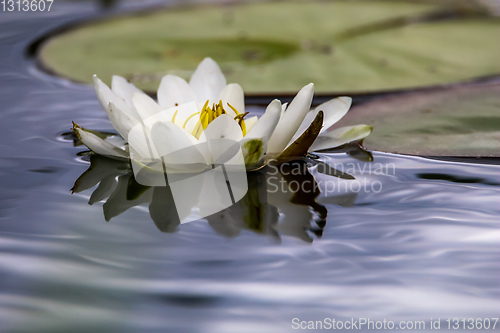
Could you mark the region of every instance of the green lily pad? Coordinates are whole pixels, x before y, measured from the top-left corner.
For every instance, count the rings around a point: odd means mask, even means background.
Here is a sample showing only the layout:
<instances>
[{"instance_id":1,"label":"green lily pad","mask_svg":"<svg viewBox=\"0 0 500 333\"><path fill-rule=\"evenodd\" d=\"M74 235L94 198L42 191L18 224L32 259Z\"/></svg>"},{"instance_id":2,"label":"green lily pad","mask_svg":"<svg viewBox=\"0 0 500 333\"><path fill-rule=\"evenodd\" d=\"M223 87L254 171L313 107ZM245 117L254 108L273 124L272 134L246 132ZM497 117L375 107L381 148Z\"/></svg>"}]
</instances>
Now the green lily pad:
<instances>
[{"instance_id":1,"label":"green lily pad","mask_svg":"<svg viewBox=\"0 0 500 333\"><path fill-rule=\"evenodd\" d=\"M453 7L443 7L444 3L432 4L398 1L272 1L219 6L213 5L183 6L86 25L49 39L40 49L41 62L48 68L64 76L91 83L92 74L97 74L109 83L112 74L126 76L141 88L154 91L163 75L170 73L189 78L199 62L207 55L219 62L229 82L239 82L248 93L295 92L310 81L316 83L316 92L348 91L355 92L388 90L451 83L500 72L500 46L492 37L500 35L500 20L479 15L465 20L453 16ZM451 19L434 21L444 10L451 11Z\"/></svg>"},{"instance_id":2,"label":"green lily pad","mask_svg":"<svg viewBox=\"0 0 500 333\"><path fill-rule=\"evenodd\" d=\"M430 156L467 156L500 157L500 84L496 83L443 89L438 91L409 93L380 98L374 101L354 107L336 126L355 125L361 122L373 126L374 130L364 141L364 146L368 149L396 153Z\"/></svg>"}]
</instances>

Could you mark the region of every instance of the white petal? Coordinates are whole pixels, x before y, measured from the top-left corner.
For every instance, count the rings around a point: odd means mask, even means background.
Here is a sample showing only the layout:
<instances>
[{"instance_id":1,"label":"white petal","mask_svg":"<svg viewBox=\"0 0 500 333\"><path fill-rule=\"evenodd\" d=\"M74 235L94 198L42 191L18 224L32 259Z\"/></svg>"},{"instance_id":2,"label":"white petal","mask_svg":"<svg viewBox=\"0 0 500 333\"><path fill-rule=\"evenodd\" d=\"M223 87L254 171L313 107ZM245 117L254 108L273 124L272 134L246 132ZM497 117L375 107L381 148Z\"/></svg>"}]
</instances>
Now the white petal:
<instances>
[{"instance_id":1,"label":"white petal","mask_svg":"<svg viewBox=\"0 0 500 333\"><path fill-rule=\"evenodd\" d=\"M219 96L219 100L222 100L224 109L226 110L228 114L234 117L237 115L228 105L229 104L232 106L241 114L245 112L244 94L243 90L239 84L229 84L224 88Z\"/></svg>"},{"instance_id":2,"label":"white petal","mask_svg":"<svg viewBox=\"0 0 500 333\"><path fill-rule=\"evenodd\" d=\"M127 141L124 139L119 135L115 135L111 136L106 136L105 141L106 141L123 150L127 151L128 147Z\"/></svg>"},{"instance_id":3,"label":"white petal","mask_svg":"<svg viewBox=\"0 0 500 333\"><path fill-rule=\"evenodd\" d=\"M170 108L172 109L165 110L158 113L144 120L144 125L148 130L150 132L153 126L157 123L171 123L172 117L176 109L174 108ZM194 144L198 143L198 140L187 131L180 126L176 125L191 141ZM189 103L184 106L189 106L187 105L191 104L191 109L193 103Z\"/></svg>"},{"instance_id":4,"label":"white petal","mask_svg":"<svg viewBox=\"0 0 500 333\"><path fill-rule=\"evenodd\" d=\"M284 103L282 106L282 108L280 118L282 117L285 112L287 108L289 103L287 102L288 103Z\"/></svg>"},{"instance_id":5,"label":"white petal","mask_svg":"<svg viewBox=\"0 0 500 333\"><path fill-rule=\"evenodd\" d=\"M309 150L310 151L324 150L325 149L334 148L350 142L357 141L365 138L372 132L373 128L367 125L356 125L354 126L349 126L343 127L327 132L321 133L316 140Z\"/></svg>"},{"instance_id":6,"label":"white petal","mask_svg":"<svg viewBox=\"0 0 500 333\"><path fill-rule=\"evenodd\" d=\"M123 139L128 140L128 135L130 131L135 125L139 123L139 120L135 119L130 116L125 112L124 112L111 102L106 110L109 118L111 122L114 127L123 138Z\"/></svg>"},{"instance_id":7,"label":"white petal","mask_svg":"<svg viewBox=\"0 0 500 333\"><path fill-rule=\"evenodd\" d=\"M307 113L301 125L295 134L290 141L287 146L294 142L298 137L304 133L310 125L317 115L319 111L323 111L324 115L323 126L320 132L324 132L329 128L340 120L348 111L351 105L352 101L351 97L340 97L328 101L320 105L313 110Z\"/></svg>"},{"instance_id":8,"label":"white petal","mask_svg":"<svg viewBox=\"0 0 500 333\"><path fill-rule=\"evenodd\" d=\"M268 106L265 112L257 122L250 130L245 137L247 139L253 138L257 138L261 139L265 143L270 139L280 119L281 112L282 108L280 100L274 99Z\"/></svg>"},{"instance_id":9,"label":"white petal","mask_svg":"<svg viewBox=\"0 0 500 333\"><path fill-rule=\"evenodd\" d=\"M257 122L259 118L256 116L252 116L254 117L246 118L245 121L244 119L246 128L247 134Z\"/></svg>"},{"instance_id":10,"label":"white petal","mask_svg":"<svg viewBox=\"0 0 500 333\"><path fill-rule=\"evenodd\" d=\"M338 97L322 104L315 108L314 112L319 112L320 110L324 112L324 116L323 127L321 132L325 132L332 126L340 120L349 110L351 106L352 102L352 98L348 97Z\"/></svg>"},{"instance_id":11,"label":"white petal","mask_svg":"<svg viewBox=\"0 0 500 333\"><path fill-rule=\"evenodd\" d=\"M134 109L125 102L125 100L113 91L95 75L93 77L95 91L96 91L98 98L103 108L107 109L111 101L114 104L124 112L128 114L128 115L132 117L137 118L137 114L136 114Z\"/></svg>"},{"instance_id":12,"label":"white petal","mask_svg":"<svg viewBox=\"0 0 500 333\"><path fill-rule=\"evenodd\" d=\"M146 119L162 111L159 105L150 97L145 94L138 93L134 93L132 97L132 101L141 119Z\"/></svg>"},{"instance_id":13,"label":"white petal","mask_svg":"<svg viewBox=\"0 0 500 333\"><path fill-rule=\"evenodd\" d=\"M199 119L199 111L196 102L191 102L179 105L180 106L173 107L164 111L171 115L169 120L171 121L173 118L174 113L175 115L175 124L180 127L182 127L186 124L185 128L187 132L191 133L194 129ZM191 118L188 120L189 116Z\"/></svg>"},{"instance_id":14,"label":"white petal","mask_svg":"<svg viewBox=\"0 0 500 333\"><path fill-rule=\"evenodd\" d=\"M225 77L217 63L210 58L205 58L200 64L192 76L189 84L196 95L199 101L205 101L210 100L212 104L218 102L217 99L226 85L226 81Z\"/></svg>"},{"instance_id":15,"label":"white petal","mask_svg":"<svg viewBox=\"0 0 500 333\"><path fill-rule=\"evenodd\" d=\"M128 140L130 151L130 155L131 159L140 161L145 160L152 160L159 159L160 155L156 151L152 143L151 134L151 127L146 126L144 121L143 121L132 128L129 133Z\"/></svg>"},{"instance_id":16,"label":"white petal","mask_svg":"<svg viewBox=\"0 0 500 333\"><path fill-rule=\"evenodd\" d=\"M176 125L170 122L158 122L151 128L151 135L153 146L169 167L174 168L177 166L181 166L197 164L207 165L205 158L200 152L190 139L188 134Z\"/></svg>"},{"instance_id":17,"label":"white petal","mask_svg":"<svg viewBox=\"0 0 500 333\"><path fill-rule=\"evenodd\" d=\"M287 147L297 139L301 135L307 130L319 111L320 110L310 110L306 115L299 128L288 143Z\"/></svg>"},{"instance_id":18,"label":"white petal","mask_svg":"<svg viewBox=\"0 0 500 333\"><path fill-rule=\"evenodd\" d=\"M127 139L128 133L132 127L139 122L137 114L134 108L130 107L124 100L115 93L94 74L94 86L99 100L101 104L106 111L109 119L114 127L124 139Z\"/></svg>"},{"instance_id":19,"label":"white petal","mask_svg":"<svg viewBox=\"0 0 500 333\"><path fill-rule=\"evenodd\" d=\"M290 104L280 120L268 144L268 152L271 154L279 154L285 149L289 142L297 131L302 123L306 115L309 110L314 92L314 86L312 83L302 88Z\"/></svg>"},{"instance_id":20,"label":"white petal","mask_svg":"<svg viewBox=\"0 0 500 333\"><path fill-rule=\"evenodd\" d=\"M77 136L82 142L85 146L97 154L119 159L128 159L129 155L123 150L100 138L94 134L82 128L75 124L74 130Z\"/></svg>"},{"instance_id":21,"label":"white petal","mask_svg":"<svg viewBox=\"0 0 500 333\"><path fill-rule=\"evenodd\" d=\"M198 143L198 140L186 131L177 125L171 123L172 117L176 109L172 108L160 112L152 116L147 118L133 127L129 133L128 142L131 147L134 148L131 152L131 158L140 161L143 159L159 159L161 155L155 149L151 136L151 129L158 123L170 123L175 126L187 137L188 137L192 144ZM134 156L138 154L140 156Z\"/></svg>"},{"instance_id":22,"label":"white petal","mask_svg":"<svg viewBox=\"0 0 500 333\"><path fill-rule=\"evenodd\" d=\"M112 77L112 83L111 88L113 92L114 92L124 100L131 107L133 106L132 101L132 97L134 93L145 93L136 87L131 83L124 78L116 75Z\"/></svg>"},{"instance_id":23,"label":"white petal","mask_svg":"<svg viewBox=\"0 0 500 333\"><path fill-rule=\"evenodd\" d=\"M209 124L203 133L206 141L210 149L212 163L227 163L237 165L244 165L243 154L242 156L239 142L243 139L243 134L241 128L235 120L230 116L226 114L222 114Z\"/></svg>"},{"instance_id":24,"label":"white petal","mask_svg":"<svg viewBox=\"0 0 500 333\"><path fill-rule=\"evenodd\" d=\"M158 102L162 109L166 109L190 102L195 101L199 102L196 95L191 88L187 82L183 79L177 76L171 75L167 75L162 78L160 85L158 89Z\"/></svg>"},{"instance_id":25,"label":"white petal","mask_svg":"<svg viewBox=\"0 0 500 333\"><path fill-rule=\"evenodd\" d=\"M241 128L235 120L230 116L226 114L222 114L210 123L206 129L205 128L204 134L207 140L212 139L226 139L235 141L239 141L243 138L243 134Z\"/></svg>"}]
</instances>

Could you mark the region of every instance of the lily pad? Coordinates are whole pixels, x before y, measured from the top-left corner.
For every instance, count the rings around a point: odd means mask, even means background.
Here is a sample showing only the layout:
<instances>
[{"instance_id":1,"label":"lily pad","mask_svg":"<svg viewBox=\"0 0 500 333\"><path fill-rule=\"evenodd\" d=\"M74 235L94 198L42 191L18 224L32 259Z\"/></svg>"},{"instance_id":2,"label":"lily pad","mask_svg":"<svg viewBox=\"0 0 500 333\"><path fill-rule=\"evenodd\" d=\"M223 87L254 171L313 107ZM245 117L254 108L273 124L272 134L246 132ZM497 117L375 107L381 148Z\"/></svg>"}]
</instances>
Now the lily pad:
<instances>
[{"instance_id":1,"label":"lily pad","mask_svg":"<svg viewBox=\"0 0 500 333\"><path fill-rule=\"evenodd\" d=\"M201 60L208 56L214 58L221 66L229 82L239 82L247 93L295 92L310 81L316 83L316 92L325 93L336 91L364 92L418 87L451 83L500 72L500 43L493 42L492 37L500 35L500 20L479 15L462 17L463 12L442 2L435 5L400 1L274 1L238 4L183 6L86 25L49 39L40 49L41 62L48 68L64 76L91 83L92 74L97 74L108 82L113 74L125 76L143 89L155 91L161 77L169 73L188 78Z\"/></svg>"},{"instance_id":2,"label":"lily pad","mask_svg":"<svg viewBox=\"0 0 500 333\"><path fill-rule=\"evenodd\" d=\"M336 126L353 125L362 122L373 126L374 132L364 140L364 146L368 149L389 152L415 155L436 156L500 157L500 84L494 83L443 89L438 91L401 94L389 97L383 97L371 102L354 107L348 113Z\"/></svg>"}]
</instances>

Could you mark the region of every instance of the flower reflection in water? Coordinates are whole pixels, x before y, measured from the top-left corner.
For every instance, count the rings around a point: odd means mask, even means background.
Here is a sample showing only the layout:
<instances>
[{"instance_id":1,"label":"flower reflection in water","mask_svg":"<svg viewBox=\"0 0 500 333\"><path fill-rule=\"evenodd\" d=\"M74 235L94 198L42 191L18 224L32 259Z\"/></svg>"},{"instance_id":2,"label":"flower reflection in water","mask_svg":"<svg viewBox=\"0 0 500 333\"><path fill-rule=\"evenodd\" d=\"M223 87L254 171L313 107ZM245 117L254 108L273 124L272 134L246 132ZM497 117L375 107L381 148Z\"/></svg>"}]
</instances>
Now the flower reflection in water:
<instances>
[{"instance_id":1,"label":"flower reflection in water","mask_svg":"<svg viewBox=\"0 0 500 333\"><path fill-rule=\"evenodd\" d=\"M248 191L242 199L230 207L205 218L218 235L229 237L237 237L244 229L263 235L269 236L278 242L283 235L299 239L305 242L312 242L314 237L321 238L324 229L328 212L327 208L316 201L322 190L315 179L314 173L352 181L353 177L334 169L314 156L270 165L260 170L248 173ZM129 161L121 161L94 154L88 154L85 158L90 160L90 167L77 179L72 190L75 194L97 186L89 198L89 205L104 201L103 210L105 220L109 221L131 208L142 205L149 205L149 214L158 229L162 232L171 233L176 231L181 223L176 210L170 187L166 186L149 187L141 185L136 181ZM336 204L344 206L352 205L356 197L356 192L349 192L346 186L346 191L327 194L329 204ZM361 156L365 161L371 157L369 153L351 145L340 150L348 153L355 157Z\"/></svg>"}]
</instances>

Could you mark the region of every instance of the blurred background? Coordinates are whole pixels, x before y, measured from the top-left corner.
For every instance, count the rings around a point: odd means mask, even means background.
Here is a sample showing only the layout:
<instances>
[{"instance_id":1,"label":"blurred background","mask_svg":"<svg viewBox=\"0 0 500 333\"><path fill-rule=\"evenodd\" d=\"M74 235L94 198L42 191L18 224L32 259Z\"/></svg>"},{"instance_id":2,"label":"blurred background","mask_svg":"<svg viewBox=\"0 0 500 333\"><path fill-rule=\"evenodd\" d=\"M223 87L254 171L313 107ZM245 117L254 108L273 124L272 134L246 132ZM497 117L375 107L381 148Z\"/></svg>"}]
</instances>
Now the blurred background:
<instances>
[{"instance_id":1,"label":"blurred background","mask_svg":"<svg viewBox=\"0 0 500 333\"><path fill-rule=\"evenodd\" d=\"M111 75L116 74L124 76L143 89L155 91L162 76L169 73L189 78L199 62L208 55L220 64L229 82L239 82L248 94L292 93L309 82L316 83L316 91L323 94L373 92L418 88L455 83L489 76L500 73L500 44L496 42L500 33L499 2L495 0L355 0L310 1L292 0L287 1L157 1L155 8L133 13L113 19L88 23L45 41L38 51L42 65L52 72L84 82L90 82L94 73L109 83ZM127 7L127 2L111 1L97 1L96 5L111 13Z\"/></svg>"}]
</instances>

